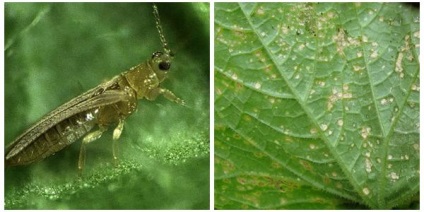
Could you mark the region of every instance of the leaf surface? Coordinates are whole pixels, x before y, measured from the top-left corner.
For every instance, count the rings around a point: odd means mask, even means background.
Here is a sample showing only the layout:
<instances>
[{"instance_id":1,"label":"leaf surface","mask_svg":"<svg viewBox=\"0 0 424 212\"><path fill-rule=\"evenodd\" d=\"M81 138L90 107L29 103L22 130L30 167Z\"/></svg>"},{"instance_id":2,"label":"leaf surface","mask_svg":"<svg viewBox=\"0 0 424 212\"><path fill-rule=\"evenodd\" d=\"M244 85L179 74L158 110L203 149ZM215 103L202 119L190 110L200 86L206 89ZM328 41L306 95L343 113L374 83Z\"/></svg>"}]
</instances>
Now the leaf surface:
<instances>
[{"instance_id":1,"label":"leaf surface","mask_svg":"<svg viewBox=\"0 0 424 212\"><path fill-rule=\"evenodd\" d=\"M409 5L390 3L358 3L350 4L328 3L215 3L215 203L217 208L289 208L293 209L318 208L350 208L354 207L391 208L410 203L418 195L419 187L419 11ZM352 206L353 201L361 206Z\"/></svg>"}]
</instances>

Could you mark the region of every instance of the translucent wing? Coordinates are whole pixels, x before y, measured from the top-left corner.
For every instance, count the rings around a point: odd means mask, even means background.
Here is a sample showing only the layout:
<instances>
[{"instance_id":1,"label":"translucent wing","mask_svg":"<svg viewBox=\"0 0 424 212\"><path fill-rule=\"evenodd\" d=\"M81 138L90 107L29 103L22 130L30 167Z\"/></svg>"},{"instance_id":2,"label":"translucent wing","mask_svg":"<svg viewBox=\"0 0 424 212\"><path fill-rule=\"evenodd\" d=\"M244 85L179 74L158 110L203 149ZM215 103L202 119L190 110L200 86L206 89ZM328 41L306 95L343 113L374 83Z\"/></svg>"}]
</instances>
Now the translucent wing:
<instances>
[{"instance_id":1,"label":"translucent wing","mask_svg":"<svg viewBox=\"0 0 424 212\"><path fill-rule=\"evenodd\" d=\"M108 105L127 100L129 95L121 89L113 89L119 76L107 82L102 84L76 97L47 114L42 119L27 130L8 146L6 152L6 160L17 154L24 148L30 144L38 137L57 124L66 119L76 114L92 109L103 106Z\"/></svg>"}]
</instances>

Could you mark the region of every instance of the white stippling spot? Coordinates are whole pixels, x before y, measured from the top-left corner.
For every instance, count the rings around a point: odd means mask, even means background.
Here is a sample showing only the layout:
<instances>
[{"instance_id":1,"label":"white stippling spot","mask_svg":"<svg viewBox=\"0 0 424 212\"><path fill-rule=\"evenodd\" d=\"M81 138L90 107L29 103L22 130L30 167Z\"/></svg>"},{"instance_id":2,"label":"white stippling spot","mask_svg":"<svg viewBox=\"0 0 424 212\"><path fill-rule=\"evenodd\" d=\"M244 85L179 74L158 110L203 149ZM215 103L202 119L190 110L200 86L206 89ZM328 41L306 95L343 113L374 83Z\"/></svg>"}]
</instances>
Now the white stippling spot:
<instances>
[{"instance_id":1,"label":"white stippling spot","mask_svg":"<svg viewBox=\"0 0 424 212\"><path fill-rule=\"evenodd\" d=\"M260 89L261 88L261 84L258 82L254 84L254 86L256 89Z\"/></svg>"},{"instance_id":2,"label":"white stippling spot","mask_svg":"<svg viewBox=\"0 0 424 212\"><path fill-rule=\"evenodd\" d=\"M347 84L343 84L343 90L346 91L349 89L349 85Z\"/></svg>"},{"instance_id":3,"label":"white stippling spot","mask_svg":"<svg viewBox=\"0 0 424 212\"><path fill-rule=\"evenodd\" d=\"M419 150L419 144L413 144L413 148L416 150Z\"/></svg>"},{"instance_id":4,"label":"white stippling spot","mask_svg":"<svg viewBox=\"0 0 424 212\"><path fill-rule=\"evenodd\" d=\"M402 62L403 56L404 56L402 52L401 51L398 55L395 66L395 72L399 73L401 78L403 78L403 71Z\"/></svg>"},{"instance_id":5,"label":"white stippling spot","mask_svg":"<svg viewBox=\"0 0 424 212\"><path fill-rule=\"evenodd\" d=\"M420 86L418 86L414 84L413 84L411 88L411 89L415 91L419 91L420 90L419 87Z\"/></svg>"},{"instance_id":6,"label":"white stippling spot","mask_svg":"<svg viewBox=\"0 0 424 212\"><path fill-rule=\"evenodd\" d=\"M321 124L320 126L321 130L326 131L328 129L328 125L326 124Z\"/></svg>"},{"instance_id":7,"label":"white stippling spot","mask_svg":"<svg viewBox=\"0 0 424 212\"><path fill-rule=\"evenodd\" d=\"M389 175L393 182L394 181L395 181L399 179L399 175L396 174L398 173L393 172L392 171Z\"/></svg>"},{"instance_id":8,"label":"white stippling spot","mask_svg":"<svg viewBox=\"0 0 424 212\"><path fill-rule=\"evenodd\" d=\"M387 100L385 99L383 99L380 101L381 105L386 105L387 104Z\"/></svg>"},{"instance_id":9,"label":"white stippling spot","mask_svg":"<svg viewBox=\"0 0 424 212\"><path fill-rule=\"evenodd\" d=\"M365 156L369 158L371 153L370 152L366 152L365 155Z\"/></svg>"},{"instance_id":10,"label":"white stippling spot","mask_svg":"<svg viewBox=\"0 0 424 212\"><path fill-rule=\"evenodd\" d=\"M370 190L366 187L364 188L362 189L364 190L362 190L365 195L369 195L370 194Z\"/></svg>"},{"instance_id":11,"label":"white stippling spot","mask_svg":"<svg viewBox=\"0 0 424 212\"><path fill-rule=\"evenodd\" d=\"M338 126L341 126L339 127L343 126L343 122L344 123L342 119L339 119L337 122Z\"/></svg>"},{"instance_id":12,"label":"white stippling spot","mask_svg":"<svg viewBox=\"0 0 424 212\"><path fill-rule=\"evenodd\" d=\"M313 144L310 144L309 147L311 149L315 149L317 147Z\"/></svg>"},{"instance_id":13,"label":"white stippling spot","mask_svg":"<svg viewBox=\"0 0 424 212\"><path fill-rule=\"evenodd\" d=\"M320 87L324 87L326 83L323 81L318 81L317 83Z\"/></svg>"},{"instance_id":14,"label":"white stippling spot","mask_svg":"<svg viewBox=\"0 0 424 212\"><path fill-rule=\"evenodd\" d=\"M365 68L360 66L354 65L353 68L354 71L356 72L364 69Z\"/></svg>"},{"instance_id":15,"label":"white stippling spot","mask_svg":"<svg viewBox=\"0 0 424 212\"><path fill-rule=\"evenodd\" d=\"M261 7L255 12L259 15L264 15L265 13L265 12L263 8L264 7Z\"/></svg>"},{"instance_id":16,"label":"white stippling spot","mask_svg":"<svg viewBox=\"0 0 424 212\"><path fill-rule=\"evenodd\" d=\"M371 55L369 56L372 58L377 58L378 54L377 51L372 51Z\"/></svg>"},{"instance_id":17,"label":"white stippling spot","mask_svg":"<svg viewBox=\"0 0 424 212\"><path fill-rule=\"evenodd\" d=\"M413 36L417 38L420 38L420 33L421 32L417 31L413 33Z\"/></svg>"},{"instance_id":18,"label":"white stippling spot","mask_svg":"<svg viewBox=\"0 0 424 212\"><path fill-rule=\"evenodd\" d=\"M366 158L365 161L365 168L366 172L370 173L372 170L372 164L369 158Z\"/></svg>"},{"instance_id":19,"label":"white stippling spot","mask_svg":"<svg viewBox=\"0 0 424 212\"><path fill-rule=\"evenodd\" d=\"M370 133L371 129L370 127L363 127L361 131L361 135L365 140L367 138Z\"/></svg>"}]
</instances>

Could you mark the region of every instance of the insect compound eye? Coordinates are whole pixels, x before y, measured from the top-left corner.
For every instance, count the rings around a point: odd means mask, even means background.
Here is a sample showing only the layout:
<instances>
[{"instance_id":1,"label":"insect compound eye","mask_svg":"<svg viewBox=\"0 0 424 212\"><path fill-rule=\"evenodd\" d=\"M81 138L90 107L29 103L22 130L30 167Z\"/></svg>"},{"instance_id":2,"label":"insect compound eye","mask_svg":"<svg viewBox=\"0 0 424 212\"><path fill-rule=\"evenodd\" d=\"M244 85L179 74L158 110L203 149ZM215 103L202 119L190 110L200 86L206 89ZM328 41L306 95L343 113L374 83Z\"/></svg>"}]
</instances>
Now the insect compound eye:
<instances>
[{"instance_id":1,"label":"insect compound eye","mask_svg":"<svg viewBox=\"0 0 424 212\"><path fill-rule=\"evenodd\" d=\"M160 62L158 65L159 69L163 71L166 71L170 69L171 65L171 64L172 63L168 62L163 61L165 62Z\"/></svg>"},{"instance_id":2,"label":"insect compound eye","mask_svg":"<svg viewBox=\"0 0 424 212\"><path fill-rule=\"evenodd\" d=\"M158 70L163 71L167 71L170 69L171 65L171 61L172 57L170 54L171 53L164 53L159 51L154 53L153 53L152 57L152 61L157 65Z\"/></svg>"}]
</instances>

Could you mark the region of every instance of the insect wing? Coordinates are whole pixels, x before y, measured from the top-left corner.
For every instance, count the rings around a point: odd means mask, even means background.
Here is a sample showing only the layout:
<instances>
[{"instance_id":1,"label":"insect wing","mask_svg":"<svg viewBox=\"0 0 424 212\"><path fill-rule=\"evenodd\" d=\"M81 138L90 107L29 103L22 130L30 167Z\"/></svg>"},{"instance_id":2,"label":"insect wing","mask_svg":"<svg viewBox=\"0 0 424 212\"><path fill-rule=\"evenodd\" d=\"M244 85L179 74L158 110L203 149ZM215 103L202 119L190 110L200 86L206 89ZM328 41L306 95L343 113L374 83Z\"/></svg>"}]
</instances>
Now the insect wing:
<instances>
[{"instance_id":1,"label":"insect wing","mask_svg":"<svg viewBox=\"0 0 424 212\"><path fill-rule=\"evenodd\" d=\"M76 114L95 108L116 103L124 100L129 99L127 95L124 91L116 90L106 90L108 84L115 80L112 80L104 84L98 86L86 92L64 104L54 110L45 116L39 121L21 135L13 142L7 147L6 154L6 160L12 157L17 154L23 149L30 144L38 137L57 124L66 119ZM103 91L105 92L98 92Z\"/></svg>"}]
</instances>

